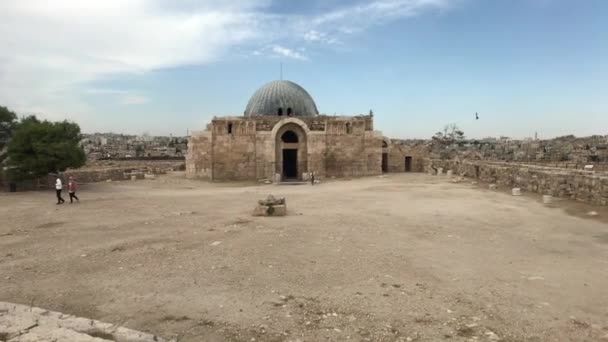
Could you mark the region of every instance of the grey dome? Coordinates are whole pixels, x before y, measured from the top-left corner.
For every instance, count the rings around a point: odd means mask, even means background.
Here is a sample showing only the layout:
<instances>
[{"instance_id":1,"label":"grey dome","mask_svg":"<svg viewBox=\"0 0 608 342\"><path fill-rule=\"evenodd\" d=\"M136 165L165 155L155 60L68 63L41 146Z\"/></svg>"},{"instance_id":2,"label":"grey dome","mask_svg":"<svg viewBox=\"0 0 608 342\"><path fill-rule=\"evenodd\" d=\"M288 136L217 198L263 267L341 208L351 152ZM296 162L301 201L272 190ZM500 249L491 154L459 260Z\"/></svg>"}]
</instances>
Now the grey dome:
<instances>
[{"instance_id":1,"label":"grey dome","mask_svg":"<svg viewBox=\"0 0 608 342\"><path fill-rule=\"evenodd\" d=\"M314 116L318 115L318 111L315 102L306 90L294 82L281 80L277 80L266 84L257 90L253 95L249 101L244 114L246 116L270 115L273 116L281 115L286 116L289 114L292 116Z\"/></svg>"}]
</instances>

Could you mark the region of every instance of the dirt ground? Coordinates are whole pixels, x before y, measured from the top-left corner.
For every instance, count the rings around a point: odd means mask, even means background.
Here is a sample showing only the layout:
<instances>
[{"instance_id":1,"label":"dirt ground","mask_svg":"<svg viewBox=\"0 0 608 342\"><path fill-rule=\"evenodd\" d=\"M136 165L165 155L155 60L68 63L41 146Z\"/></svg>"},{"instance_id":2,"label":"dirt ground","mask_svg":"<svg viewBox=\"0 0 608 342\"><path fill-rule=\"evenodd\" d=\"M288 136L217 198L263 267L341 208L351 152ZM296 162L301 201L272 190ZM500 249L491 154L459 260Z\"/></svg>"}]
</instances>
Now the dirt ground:
<instances>
[{"instance_id":1,"label":"dirt ground","mask_svg":"<svg viewBox=\"0 0 608 342\"><path fill-rule=\"evenodd\" d=\"M564 200L551 207L542 206L538 195L517 197L465 183L453 184L442 178L419 174L396 174L391 176L327 182L319 185L278 186L270 185L214 184L186 180L179 174L153 180L81 185L80 204L55 206L53 192L0 193L0 301L26 304L105 321L184 341L608 341L608 211ZM249 216L256 202L270 194L287 197L289 216L281 218L256 218ZM584 215L591 210L599 211L597 217Z\"/></svg>"}]
</instances>

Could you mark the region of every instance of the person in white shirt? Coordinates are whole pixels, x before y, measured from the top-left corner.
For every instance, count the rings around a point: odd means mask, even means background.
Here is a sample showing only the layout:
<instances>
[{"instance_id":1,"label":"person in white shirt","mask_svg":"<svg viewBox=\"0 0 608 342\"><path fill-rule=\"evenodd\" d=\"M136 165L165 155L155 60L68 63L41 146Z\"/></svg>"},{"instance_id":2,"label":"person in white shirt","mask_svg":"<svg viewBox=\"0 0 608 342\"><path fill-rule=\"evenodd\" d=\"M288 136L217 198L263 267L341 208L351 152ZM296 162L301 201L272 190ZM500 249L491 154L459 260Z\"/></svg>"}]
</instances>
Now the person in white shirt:
<instances>
[{"instance_id":1,"label":"person in white shirt","mask_svg":"<svg viewBox=\"0 0 608 342\"><path fill-rule=\"evenodd\" d=\"M62 184L61 180L59 176L56 176L56 182L55 186L57 199L57 204L62 204L66 201L61 197L62 189Z\"/></svg>"}]
</instances>

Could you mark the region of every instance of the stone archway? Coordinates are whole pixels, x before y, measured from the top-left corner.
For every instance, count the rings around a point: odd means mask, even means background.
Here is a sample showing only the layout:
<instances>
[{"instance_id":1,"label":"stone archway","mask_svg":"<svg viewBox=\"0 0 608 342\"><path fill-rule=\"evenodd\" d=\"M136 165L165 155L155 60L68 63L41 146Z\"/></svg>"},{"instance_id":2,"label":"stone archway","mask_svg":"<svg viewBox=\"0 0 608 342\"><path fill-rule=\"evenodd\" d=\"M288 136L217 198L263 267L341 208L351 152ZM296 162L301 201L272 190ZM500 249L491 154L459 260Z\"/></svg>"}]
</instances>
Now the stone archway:
<instances>
[{"instance_id":1,"label":"stone archway","mask_svg":"<svg viewBox=\"0 0 608 342\"><path fill-rule=\"evenodd\" d=\"M307 172L307 135L305 130L298 124L294 122L287 122L276 131L275 138L275 172L281 175L281 181L293 181L302 179L302 174Z\"/></svg>"}]
</instances>

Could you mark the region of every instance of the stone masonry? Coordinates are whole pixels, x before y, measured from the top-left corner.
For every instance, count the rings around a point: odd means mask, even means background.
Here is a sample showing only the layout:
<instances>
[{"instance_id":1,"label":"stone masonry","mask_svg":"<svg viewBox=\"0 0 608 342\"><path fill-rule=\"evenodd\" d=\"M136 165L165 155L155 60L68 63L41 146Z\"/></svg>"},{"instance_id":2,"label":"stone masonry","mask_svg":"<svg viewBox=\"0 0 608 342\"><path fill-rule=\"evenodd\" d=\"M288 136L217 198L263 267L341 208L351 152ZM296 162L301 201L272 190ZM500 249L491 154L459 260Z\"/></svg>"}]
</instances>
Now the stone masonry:
<instances>
[{"instance_id":1,"label":"stone masonry","mask_svg":"<svg viewBox=\"0 0 608 342\"><path fill-rule=\"evenodd\" d=\"M190 139L188 153L186 160L186 172L188 177L213 180L248 180L271 179L280 171L279 134L285 125L290 125L301 134L298 144L298 168L299 175L313 171L317 177L343 177L376 175L381 173L382 138L380 133L373 131L373 116L361 116L323 116L290 118L266 116L250 117L227 117L217 118L212 121L207 130L193 133Z\"/></svg>"},{"instance_id":2,"label":"stone masonry","mask_svg":"<svg viewBox=\"0 0 608 342\"><path fill-rule=\"evenodd\" d=\"M144 333L107 323L46 310L39 308L16 304L0 302L0 341L5 342L108 342L172 342L154 335Z\"/></svg>"},{"instance_id":3,"label":"stone masonry","mask_svg":"<svg viewBox=\"0 0 608 342\"><path fill-rule=\"evenodd\" d=\"M445 170L453 170L455 174L478 179L484 182L496 184L509 188L517 187L525 191L556 197L571 199L597 205L608 206L608 172L583 171L574 169L563 169L512 163L483 161L432 160L432 167L441 167Z\"/></svg>"}]
</instances>

